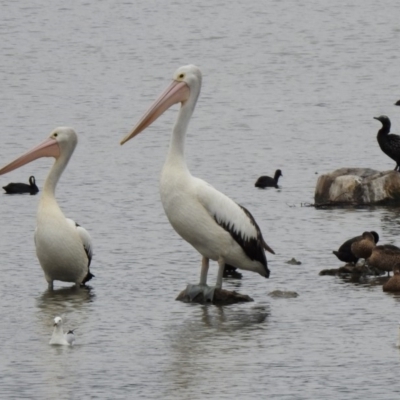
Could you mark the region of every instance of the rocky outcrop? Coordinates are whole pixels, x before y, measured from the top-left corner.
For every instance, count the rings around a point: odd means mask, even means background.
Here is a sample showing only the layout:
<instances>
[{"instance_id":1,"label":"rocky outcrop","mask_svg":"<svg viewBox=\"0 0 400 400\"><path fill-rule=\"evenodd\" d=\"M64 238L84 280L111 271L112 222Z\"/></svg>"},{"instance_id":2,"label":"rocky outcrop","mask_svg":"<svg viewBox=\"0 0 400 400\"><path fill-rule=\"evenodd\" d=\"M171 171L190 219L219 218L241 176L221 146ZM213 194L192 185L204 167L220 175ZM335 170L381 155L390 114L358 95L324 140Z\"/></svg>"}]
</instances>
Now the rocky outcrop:
<instances>
[{"instance_id":1,"label":"rocky outcrop","mask_svg":"<svg viewBox=\"0 0 400 400\"><path fill-rule=\"evenodd\" d=\"M323 276L327 275L334 276L341 276L345 277L348 276L357 277L378 276L384 274L384 273L374 268L369 267L364 264L360 265L353 265L347 264L341 267L330 269L325 269L320 271L319 275Z\"/></svg>"},{"instance_id":2,"label":"rocky outcrop","mask_svg":"<svg viewBox=\"0 0 400 400\"><path fill-rule=\"evenodd\" d=\"M229 291L222 289L216 288L214 294L212 304L217 305L228 305L245 302L250 302L255 301L247 295L244 295L234 291ZM181 301L187 303L192 303L207 304L202 293L198 294L194 299L190 299L186 289L179 294L176 300Z\"/></svg>"},{"instance_id":3,"label":"rocky outcrop","mask_svg":"<svg viewBox=\"0 0 400 400\"><path fill-rule=\"evenodd\" d=\"M314 196L315 206L356 205L377 205L400 204L400 173L392 170L381 172L367 168L341 168L330 173L322 175L318 178Z\"/></svg>"}]
</instances>

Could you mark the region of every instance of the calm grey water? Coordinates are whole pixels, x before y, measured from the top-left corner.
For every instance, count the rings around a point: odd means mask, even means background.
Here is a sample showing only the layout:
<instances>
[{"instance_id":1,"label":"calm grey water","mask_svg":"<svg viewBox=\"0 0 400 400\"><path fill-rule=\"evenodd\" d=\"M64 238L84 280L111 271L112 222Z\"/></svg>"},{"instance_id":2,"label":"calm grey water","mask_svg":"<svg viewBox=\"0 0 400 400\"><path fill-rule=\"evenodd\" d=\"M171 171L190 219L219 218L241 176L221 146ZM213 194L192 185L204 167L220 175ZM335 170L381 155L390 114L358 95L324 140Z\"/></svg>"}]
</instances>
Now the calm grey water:
<instances>
[{"instance_id":1,"label":"calm grey water","mask_svg":"<svg viewBox=\"0 0 400 400\"><path fill-rule=\"evenodd\" d=\"M319 270L342 265L330 252L345 240L366 230L378 230L382 243L400 244L400 209L315 210L301 205L312 201L317 175L345 166L393 169L394 163L379 150L375 136L380 124L371 117L385 113L391 118L394 131L400 131L400 108L392 105L400 96L399 79L400 3L396 0L381 3L370 0L340 1L243 1L159 2L149 0L48 2L0 2L0 80L1 165L42 141L58 125L74 126L80 138L79 144L59 184L57 198L66 215L84 225L92 235L95 249L91 290L71 291L68 285L57 283L55 292L49 292L34 251L33 235L38 196L0 196L0 268L2 280L0 308L0 399L87 399L266 399L399 399L400 354L396 344L400 297L381 292L382 279L353 283L339 278L318 276ZM252 211L276 255L269 255L271 277L268 281L246 271L242 281L225 280L225 287L251 295L256 302L222 308L183 304L173 300L187 283L198 281L201 257L175 234L164 215L158 193L158 181L178 107L166 113L156 124L121 148L119 142L169 81L177 67L192 62L203 70L203 88L188 134L186 155L193 174L204 179ZM26 181L32 173L41 187L53 161L43 158L0 178L0 183ZM69 349L48 346L55 315L64 315L66 328L76 328L77 345ZM278 168L282 168L281 190L256 190L253 185L259 175L272 174ZM273 299L267 294L276 289L298 291L298 299ZM303 263L292 267L284 262L295 256ZM209 280L214 281L217 269L213 266Z\"/></svg>"}]
</instances>

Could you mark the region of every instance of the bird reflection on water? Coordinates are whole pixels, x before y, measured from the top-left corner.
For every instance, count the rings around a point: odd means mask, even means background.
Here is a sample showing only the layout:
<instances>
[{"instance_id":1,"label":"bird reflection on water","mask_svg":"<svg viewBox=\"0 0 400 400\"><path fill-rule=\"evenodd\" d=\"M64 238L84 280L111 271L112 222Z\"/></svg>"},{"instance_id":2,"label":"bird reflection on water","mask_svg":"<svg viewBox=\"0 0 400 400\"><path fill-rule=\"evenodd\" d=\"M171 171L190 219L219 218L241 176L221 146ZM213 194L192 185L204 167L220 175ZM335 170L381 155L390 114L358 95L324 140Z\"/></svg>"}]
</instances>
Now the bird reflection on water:
<instances>
[{"instance_id":1,"label":"bird reflection on water","mask_svg":"<svg viewBox=\"0 0 400 400\"><path fill-rule=\"evenodd\" d=\"M47 289L41 296L37 298L37 307L42 311L46 311L46 318L50 315L50 319L66 310L65 308L78 310L85 304L94 301L95 296L90 286L79 287L74 286L70 287L65 287L51 290Z\"/></svg>"},{"instance_id":2,"label":"bird reflection on water","mask_svg":"<svg viewBox=\"0 0 400 400\"><path fill-rule=\"evenodd\" d=\"M184 320L178 325L173 320L167 328L167 341L169 341L171 358L165 367L164 372L168 388L164 396L167 397L178 392L195 390L203 386L204 382L219 378L214 373L220 368L229 369L235 368L226 361L236 353L246 352L246 347L265 346L264 342L254 342L252 333L257 329L267 330L268 318L270 314L270 305L256 305L248 303L248 307L243 305L222 307L210 306L186 305L190 312L186 308Z\"/></svg>"}]
</instances>

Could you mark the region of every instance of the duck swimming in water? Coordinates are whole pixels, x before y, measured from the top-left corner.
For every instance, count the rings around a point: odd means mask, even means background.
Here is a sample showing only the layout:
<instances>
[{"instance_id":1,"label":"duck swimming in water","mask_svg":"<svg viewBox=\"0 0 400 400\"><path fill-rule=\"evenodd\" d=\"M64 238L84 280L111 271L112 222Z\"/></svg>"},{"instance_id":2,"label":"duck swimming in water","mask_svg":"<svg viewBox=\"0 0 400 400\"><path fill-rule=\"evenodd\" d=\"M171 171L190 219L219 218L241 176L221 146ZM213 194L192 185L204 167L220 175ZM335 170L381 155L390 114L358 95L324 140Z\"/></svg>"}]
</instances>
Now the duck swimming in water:
<instances>
[{"instance_id":1,"label":"duck swimming in water","mask_svg":"<svg viewBox=\"0 0 400 400\"><path fill-rule=\"evenodd\" d=\"M359 258L359 257L355 256L351 249L352 244L361 240L362 239L362 235L360 235L349 239L342 244L337 251L333 251L333 254L341 261L351 264L356 264ZM375 244L379 242L379 236L377 232L373 231L369 232L374 236Z\"/></svg>"},{"instance_id":2,"label":"duck swimming in water","mask_svg":"<svg viewBox=\"0 0 400 400\"><path fill-rule=\"evenodd\" d=\"M278 188L278 180L280 176L283 176L281 170L279 169L275 171L274 178L267 176L262 176L258 178L255 184L255 187L261 188L272 187Z\"/></svg>"},{"instance_id":3,"label":"duck swimming in water","mask_svg":"<svg viewBox=\"0 0 400 400\"><path fill-rule=\"evenodd\" d=\"M396 162L395 171L400 171L400 136L395 134L390 134L391 123L389 117L382 115L374 118L382 123L382 128L378 131L377 138L380 147L382 151Z\"/></svg>"},{"instance_id":4,"label":"duck swimming in water","mask_svg":"<svg viewBox=\"0 0 400 400\"><path fill-rule=\"evenodd\" d=\"M30 175L29 180L29 184L21 183L9 183L8 185L4 186L3 187L3 188L7 194L22 194L29 193L30 195L34 195L38 193L39 191L35 181L35 177Z\"/></svg>"}]
</instances>

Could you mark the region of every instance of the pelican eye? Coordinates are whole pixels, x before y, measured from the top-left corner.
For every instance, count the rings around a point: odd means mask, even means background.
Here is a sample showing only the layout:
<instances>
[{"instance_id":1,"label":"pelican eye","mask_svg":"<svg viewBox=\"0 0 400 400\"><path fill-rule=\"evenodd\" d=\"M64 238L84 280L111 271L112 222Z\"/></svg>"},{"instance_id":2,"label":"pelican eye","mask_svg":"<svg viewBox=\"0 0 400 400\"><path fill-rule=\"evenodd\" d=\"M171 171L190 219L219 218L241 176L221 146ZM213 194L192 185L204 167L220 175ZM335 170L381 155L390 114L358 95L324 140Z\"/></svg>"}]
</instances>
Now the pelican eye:
<instances>
[{"instance_id":1,"label":"pelican eye","mask_svg":"<svg viewBox=\"0 0 400 400\"><path fill-rule=\"evenodd\" d=\"M180 79L183 79L185 75L183 74L185 73L181 73L179 76Z\"/></svg>"},{"instance_id":2,"label":"pelican eye","mask_svg":"<svg viewBox=\"0 0 400 400\"><path fill-rule=\"evenodd\" d=\"M58 133L54 133L53 136L56 137L58 136Z\"/></svg>"}]
</instances>

